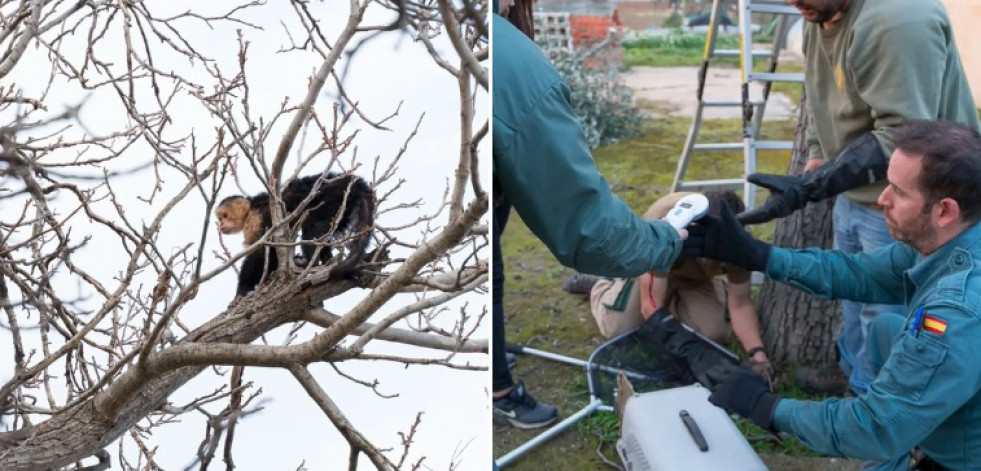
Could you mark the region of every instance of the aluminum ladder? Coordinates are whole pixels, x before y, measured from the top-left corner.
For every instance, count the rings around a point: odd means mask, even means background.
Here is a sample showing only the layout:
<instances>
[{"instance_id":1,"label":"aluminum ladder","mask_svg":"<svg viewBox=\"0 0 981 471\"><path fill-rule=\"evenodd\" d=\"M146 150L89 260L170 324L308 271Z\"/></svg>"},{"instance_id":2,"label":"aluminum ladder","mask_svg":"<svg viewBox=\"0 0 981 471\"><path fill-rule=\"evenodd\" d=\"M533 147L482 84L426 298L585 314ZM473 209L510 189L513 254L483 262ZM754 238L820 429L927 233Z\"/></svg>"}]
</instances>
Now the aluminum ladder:
<instances>
[{"instance_id":1,"label":"aluminum ladder","mask_svg":"<svg viewBox=\"0 0 981 471\"><path fill-rule=\"evenodd\" d=\"M725 0L713 0L703 56L703 61L698 76L697 105L670 191L700 191L714 189L743 189L743 199L747 208L755 207L755 186L745 180L745 175L756 172L757 150L793 150L793 141L769 141L759 140L763 118L772 83L777 82L803 83L803 73L776 73L780 49L784 38L794 19L801 15L795 7L787 5L785 0L738 0L739 49L715 49ZM706 180L685 180L684 176L695 152L732 151L743 150L744 175L738 178ZM742 107L742 142L698 143L698 137L704 109L714 107ZM741 76L741 95L734 99L705 99L703 94L710 64L714 58L738 57ZM773 43L767 49L754 49L752 17L753 13L778 15ZM760 83L762 87L762 98L750 99L750 83ZM766 72L753 71L754 59L768 59Z\"/></svg>"}]
</instances>

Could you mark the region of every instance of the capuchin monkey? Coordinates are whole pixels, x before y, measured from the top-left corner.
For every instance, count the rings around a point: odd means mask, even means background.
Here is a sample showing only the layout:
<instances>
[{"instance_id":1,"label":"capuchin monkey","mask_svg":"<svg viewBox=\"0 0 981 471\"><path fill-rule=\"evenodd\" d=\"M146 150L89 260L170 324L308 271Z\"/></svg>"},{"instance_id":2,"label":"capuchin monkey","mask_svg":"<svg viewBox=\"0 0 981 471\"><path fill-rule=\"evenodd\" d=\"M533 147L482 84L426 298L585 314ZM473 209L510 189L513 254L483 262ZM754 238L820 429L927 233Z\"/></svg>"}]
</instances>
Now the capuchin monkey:
<instances>
[{"instance_id":1,"label":"capuchin monkey","mask_svg":"<svg viewBox=\"0 0 981 471\"><path fill-rule=\"evenodd\" d=\"M321 184L315 195L297 218L301 234L303 258L297 257L297 263L305 266L309 264L327 264L332 258L331 246L322 244L350 237L345 247L348 254L332 268L330 279L348 278L353 274L358 263L363 260L372 231L376 202L374 192L366 181L356 175L329 173ZM261 193L250 197L238 195L228 197L221 201L215 211L222 235L243 232L245 246L253 245L272 227L268 193ZM245 258L240 271L236 299L255 289L264 275L272 272L277 264L276 252L270 248L268 264L265 249L259 249ZM299 178L288 183L282 191L282 199L287 215L297 210L305 198L313 192L316 182L322 176L318 174ZM314 261L314 255L318 247L317 241L321 244L318 258Z\"/></svg>"}]
</instances>

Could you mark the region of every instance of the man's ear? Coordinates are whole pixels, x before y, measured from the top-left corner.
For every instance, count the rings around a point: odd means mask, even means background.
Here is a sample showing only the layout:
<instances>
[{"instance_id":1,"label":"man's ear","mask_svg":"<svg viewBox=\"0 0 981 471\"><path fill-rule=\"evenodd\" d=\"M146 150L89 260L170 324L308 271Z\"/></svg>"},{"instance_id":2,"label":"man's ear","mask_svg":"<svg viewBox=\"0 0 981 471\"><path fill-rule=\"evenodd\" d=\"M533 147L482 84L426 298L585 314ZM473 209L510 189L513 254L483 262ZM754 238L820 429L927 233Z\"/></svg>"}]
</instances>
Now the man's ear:
<instances>
[{"instance_id":1,"label":"man's ear","mask_svg":"<svg viewBox=\"0 0 981 471\"><path fill-rule=\"evenodd\" d=\"M944 228L961 223L960 210L958 202L952 198L947 197L941 199L934 207L938 227Z\"/></svg>"}]
</instances>

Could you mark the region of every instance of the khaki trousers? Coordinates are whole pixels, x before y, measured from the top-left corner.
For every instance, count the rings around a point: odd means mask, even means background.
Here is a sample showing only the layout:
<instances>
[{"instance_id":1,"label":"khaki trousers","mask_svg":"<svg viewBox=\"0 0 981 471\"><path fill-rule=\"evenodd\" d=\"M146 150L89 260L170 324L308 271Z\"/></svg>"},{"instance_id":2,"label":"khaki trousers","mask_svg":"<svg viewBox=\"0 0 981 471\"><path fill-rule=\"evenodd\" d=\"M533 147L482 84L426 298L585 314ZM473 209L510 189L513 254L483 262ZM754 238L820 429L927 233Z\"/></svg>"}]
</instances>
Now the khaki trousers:
<instances>
[{"instance_id":1,"label":"khaki trousers","mask_svg":"<svg viewBox=\"0 0 981 471\"><path fill-rule=\"evenodd\" d=\"M666 296L666 303L670 311L683 322L711 340L722 343L729 337L731 331L726 312L726 288L727 282L724 275L715 277L710 280L678 280L669 278ZM630 280L618 278L613 280L601 279L595 284L590 293L590 307L601 334L608 339L639 326L643 321L640 308L640 282L636 281L630 284L623 310L618 310L613 307Z\"/></svg>"}]
</instances>

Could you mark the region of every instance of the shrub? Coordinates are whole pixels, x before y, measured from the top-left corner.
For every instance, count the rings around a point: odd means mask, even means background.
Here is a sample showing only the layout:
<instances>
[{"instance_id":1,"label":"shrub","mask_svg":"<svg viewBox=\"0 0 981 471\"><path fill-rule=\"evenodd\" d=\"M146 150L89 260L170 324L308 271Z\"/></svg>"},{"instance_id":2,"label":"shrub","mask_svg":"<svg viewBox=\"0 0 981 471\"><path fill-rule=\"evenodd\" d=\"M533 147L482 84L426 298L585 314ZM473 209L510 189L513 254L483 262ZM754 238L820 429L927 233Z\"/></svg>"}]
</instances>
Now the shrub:
<instances>
[{"instance_id":1,"label":"shrub","mask_svg":"<svg viewBox=\"0 0 981 471\"><path fill-rule=\"evenodd\" d=\"M571 99L573 108L581 120L590 148L611 144L638 134L642 120L640 110L633 103L631 90L621 83L618 70L612 67L591 67L587 65L590 54L574 53L553 55L552 60L556 68L571 89Z\"/></svg>"}]
</instances>

